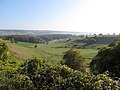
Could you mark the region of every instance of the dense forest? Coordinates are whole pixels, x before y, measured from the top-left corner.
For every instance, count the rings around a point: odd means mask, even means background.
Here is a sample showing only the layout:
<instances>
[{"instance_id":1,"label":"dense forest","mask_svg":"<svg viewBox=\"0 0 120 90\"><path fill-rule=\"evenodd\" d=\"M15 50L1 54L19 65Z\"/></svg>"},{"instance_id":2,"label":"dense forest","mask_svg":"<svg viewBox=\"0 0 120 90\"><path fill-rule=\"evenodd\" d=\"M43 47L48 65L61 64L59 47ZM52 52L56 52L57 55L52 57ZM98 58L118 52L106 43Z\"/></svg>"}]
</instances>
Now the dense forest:
<instances>
[{"instance_id":1,"label":"dense forest","mask_svg":"<svg viewBox=\"0 0 120 90\"><path fill-rule=\"evenodd\" d=\"M20 60L13 58L13 54L10 49L9 45L12 44L12 43L2 39L0 39L0 66L1 64L0 71L0 90L119 90L120 88L119 84L120 82L119 80L120 76L120 56L119 58L120 50L120 39L116 39L115 41L111 43L107 46L100 49L96 55L97 56L93 57L90 63L87 67L84 65L85 61L85 57L78 51L74 48L70 48L65 52L64 53L62 57L62 61L58 64L50 64L44 59L35 57L27 59L28 60L21 60L20 64ZM21 39L21 37L18 38Z\"/></svg>"}]
</instances>

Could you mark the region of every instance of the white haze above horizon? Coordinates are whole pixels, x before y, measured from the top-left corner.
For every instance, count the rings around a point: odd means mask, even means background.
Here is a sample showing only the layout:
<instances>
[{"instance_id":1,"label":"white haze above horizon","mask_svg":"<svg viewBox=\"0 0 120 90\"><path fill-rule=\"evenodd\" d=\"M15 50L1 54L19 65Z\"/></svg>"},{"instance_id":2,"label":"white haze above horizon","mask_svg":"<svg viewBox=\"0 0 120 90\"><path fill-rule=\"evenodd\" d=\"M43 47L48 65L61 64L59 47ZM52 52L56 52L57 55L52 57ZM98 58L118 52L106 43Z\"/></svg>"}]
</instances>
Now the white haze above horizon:
<instances>
[{"instance_id":1,"label":"white haze above horizon","mask_svg":"<svg viewBox=\"0 0 120 90\"><path fill-rule=\"evenodd\" d=\"M28 1L30 0L24 1L25 0L11 2L8 0L6 2L2 0L2 3L0 3L1 7L0 10L1 14L0 21L0 29L12 29L37 30L54 30L63 31L82 32L91 32L110 33L120 33L120 0L75 0L65 0L67 1L61 0L57 0L59 1L53 0L49 1L49 0L44 1L42 0L37 0L33 2L32 0ZM67 4L68 2L69 4L69 5Z\"/></svg>"},{"instance_id":2,"label":"white haze above horizon","mask_svg":"<svg viewBox=\"0 0 120 90\"><path fill-rule=\"evenodd\" d=\"M80 0L82 1L69 12L67 13L65 17L61 19L61 21L55 25L62 30L78 31L83 32L95 32L112 33L120 33L120 0Z\"/></svg>"}]
</instances>

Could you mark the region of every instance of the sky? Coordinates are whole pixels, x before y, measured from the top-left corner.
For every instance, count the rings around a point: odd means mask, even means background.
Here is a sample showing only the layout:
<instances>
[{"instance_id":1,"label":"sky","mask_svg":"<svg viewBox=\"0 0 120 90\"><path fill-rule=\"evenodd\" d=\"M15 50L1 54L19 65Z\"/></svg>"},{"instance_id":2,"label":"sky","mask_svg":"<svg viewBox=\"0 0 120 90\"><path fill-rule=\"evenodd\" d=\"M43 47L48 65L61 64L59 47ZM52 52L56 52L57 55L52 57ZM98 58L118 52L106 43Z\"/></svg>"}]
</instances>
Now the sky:
<instances>
[{"instance_id":1,"label":"sky","mask_svg":"<svg viewBox=\"0 0 120 90\"><path fill-rule=\"evenodd\" d=\"M100 32L115 33L119 33L120 29L120 0L0 0L0 29L11 29L38 30L52 30L67 31L86 32Z\"/></svg>"}]
</instances>

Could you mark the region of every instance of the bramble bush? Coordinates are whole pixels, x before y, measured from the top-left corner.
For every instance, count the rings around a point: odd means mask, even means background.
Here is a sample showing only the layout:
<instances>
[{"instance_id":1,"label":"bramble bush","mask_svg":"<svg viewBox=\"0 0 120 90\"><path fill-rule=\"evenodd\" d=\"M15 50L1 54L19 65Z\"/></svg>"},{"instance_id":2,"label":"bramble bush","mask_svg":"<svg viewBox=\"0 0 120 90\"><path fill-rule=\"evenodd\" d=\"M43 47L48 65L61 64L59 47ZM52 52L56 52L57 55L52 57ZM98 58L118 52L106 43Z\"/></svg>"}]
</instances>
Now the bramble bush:
<instances>
[{"instance_id":1,"label":"bramble bush","mask_svg":"<svg viewBox=\"0 0 120 90\"><path fill-rule=\"evenodd\" d=\"M76 70L70 68L65 65L60 65L54 66L48 65L40 60L34 59L32 59L26 63L28 67L30 65L34 65L30 67L32 67L36 69L36 70L32 69L30 73L28 68L26 69L26 65L24 66L23 64L22 68L23 72L20 74L26 74L30 79L34 85L34 86L36 89L37 90L68 90L104 90L102 89L107 90L109 87L109 89L116 90L119 88L117 83L119 82L111 77L109 77L108 73L101 74L95 75L90 74L86 74L80 71ZM28 70L29 71L23 71L26 70ZM31 63L32 61L32 64Z\"/></svg>"}]
</instances>

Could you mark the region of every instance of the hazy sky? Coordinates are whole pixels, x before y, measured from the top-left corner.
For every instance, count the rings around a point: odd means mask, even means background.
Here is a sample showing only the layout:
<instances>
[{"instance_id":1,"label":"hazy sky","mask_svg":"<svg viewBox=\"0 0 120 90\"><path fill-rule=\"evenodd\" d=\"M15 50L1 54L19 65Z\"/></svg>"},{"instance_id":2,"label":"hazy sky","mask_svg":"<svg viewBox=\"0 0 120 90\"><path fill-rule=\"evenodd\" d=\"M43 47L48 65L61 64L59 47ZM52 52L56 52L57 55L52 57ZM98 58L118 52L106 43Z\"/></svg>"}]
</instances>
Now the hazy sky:
<instances>
[{"instance_id":1,"label":"hazy sky","mask_svg":"<svg viewBox=\"0 0 120 90\"><path fill-rule=\"evenodd\" d=\"M56 30L71 31L90 32L114 32L119 33L120 29L120 0L0 0L0 28L7 28L26 29L30 29L49 30Z\"/></svg>"}]
</instances>

